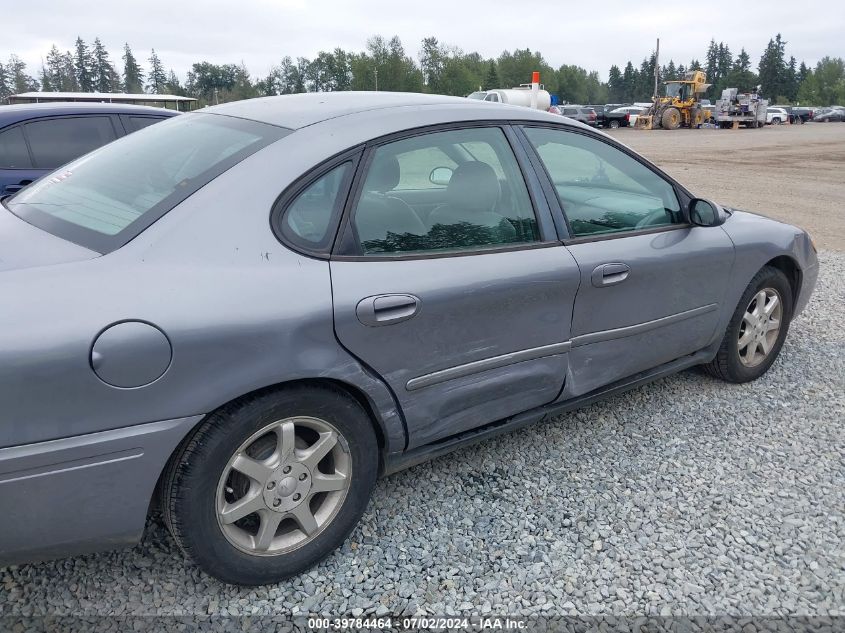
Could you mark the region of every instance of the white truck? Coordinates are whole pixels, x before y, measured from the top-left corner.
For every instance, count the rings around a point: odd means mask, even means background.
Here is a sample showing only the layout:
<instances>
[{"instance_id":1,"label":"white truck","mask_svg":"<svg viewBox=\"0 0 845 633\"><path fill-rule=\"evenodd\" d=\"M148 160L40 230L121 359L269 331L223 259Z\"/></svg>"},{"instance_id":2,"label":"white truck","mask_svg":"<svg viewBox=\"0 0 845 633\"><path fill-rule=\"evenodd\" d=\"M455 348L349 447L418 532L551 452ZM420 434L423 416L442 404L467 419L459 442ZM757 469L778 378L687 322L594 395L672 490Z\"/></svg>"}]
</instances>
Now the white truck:
<instances>
[{"instance_id":1,"label":"white truck","mask_svg":"<svg viewBox=\"0 0 845 633\"><path fill-rule=\"evenodd\" d=\"M499 89L481 90L471 93L467 98L491 102L522 106L547 111L551 106L551 95L539 82L539 72L533 72L532 84L521 84L520 86L508 89Z\"/></svg>"},{"instance_id":2,"label":"white truck","mask_svg":"<svg viewBox=\"0 0 845 633\"><path fill-rule=\"evenodd\" d=\"M753 128L762 128L767 122L766 116L768 101L762 98L759 93L739 93L737 88L725 88L722 93L721 98L716 101L713 117L718 125L723 128L737 127L741 125Z\"/></svg>"}]
</instances>

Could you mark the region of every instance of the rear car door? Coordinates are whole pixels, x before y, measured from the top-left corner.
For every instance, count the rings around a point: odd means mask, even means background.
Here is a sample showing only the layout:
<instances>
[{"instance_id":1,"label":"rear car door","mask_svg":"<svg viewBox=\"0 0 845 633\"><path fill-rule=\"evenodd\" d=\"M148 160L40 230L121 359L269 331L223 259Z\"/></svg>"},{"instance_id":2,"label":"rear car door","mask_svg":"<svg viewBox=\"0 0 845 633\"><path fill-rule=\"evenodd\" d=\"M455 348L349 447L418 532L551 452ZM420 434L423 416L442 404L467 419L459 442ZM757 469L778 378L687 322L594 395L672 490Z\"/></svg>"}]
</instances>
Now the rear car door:
<instances>
[{"instance_id":1,"label":"rear car door","mask_svg":"<svg viewBox=\"0 0 845 633\"><path fill-rule=\"evenodd\" d=\"M570 364L571 375L565 390L566 397L583 394L631 375L698 351L713 340L734 258L733 243L720 227L699 227L688 225L683 208L687 202L671 182L638 158L594 134L559 129L525 126L522 130L546 172L565 215L570 237L565 243L580 267L581 281L573 312Z\"/></svg>"},{"instance_id":2,"label":"rear car door","mask_svg":"<svg viewBox=\"0 0 845 633\"><path fill-rule=\"evenodd\" d=\"M35 168L26 142L22 125L13 125L0 131L0 196L11 194L16 192L42 175L44 171Z\"/></svg>"},{"instance_id":3,"label":"rear car door","mask_svg":"<svg viewBox=\"0 0 845 633\"><path fill-rule=\"evenodd\" d=\"M388 382L404 412L411 448L471 429L556 400L566 376L571 314L580 273L573 258L557 239L550 211L521 147L514 153L512 131L504 125L419 132L368 147L331 262L336 334L340 343ZM429 180L441 152L461 159L448 176L442 204L432 210L417 208L396 189L400 183Z\"/></svg>"},{"instance_id":4,"label":"rear car door","mask_svg":"<svg viewBox=\"0 0 845 633\"><path fill-rule=\"evenodd\" d=\"M23 127L35 167L42 170L52 170L116 139L117 135L111 115L87 115L85 116L53 117L27 122Z\"/></svg>"}]
</instances>

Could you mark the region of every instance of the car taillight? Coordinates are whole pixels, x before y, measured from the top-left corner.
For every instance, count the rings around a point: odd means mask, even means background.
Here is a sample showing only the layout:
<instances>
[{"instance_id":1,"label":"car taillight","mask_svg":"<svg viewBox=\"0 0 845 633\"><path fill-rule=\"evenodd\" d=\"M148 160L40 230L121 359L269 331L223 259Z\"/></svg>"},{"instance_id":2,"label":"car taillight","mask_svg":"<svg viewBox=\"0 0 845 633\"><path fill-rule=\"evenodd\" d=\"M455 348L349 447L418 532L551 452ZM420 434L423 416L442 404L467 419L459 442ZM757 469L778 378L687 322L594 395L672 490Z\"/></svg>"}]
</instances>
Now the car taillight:
<instances>
[{"instance_id":1,"label":"car taillight","mask_svg":"<svg viewBox=\"0 0 845 633\"><path fill-rule=\"evenodd\" d=\"M589 118L590 120L594 120L596 119L596 115L593 111L593 113L590 113Z\"/></svg>"},{"instance_id":2,"label":"car taillight","mask_svg":"<svg viewBox=\"0 0 845 633\"><path fill-rule=\"evenodd\" d=\"M630 113L626 113L625 118L626 122L630 122Z\"/></svg>"}]
</instances>

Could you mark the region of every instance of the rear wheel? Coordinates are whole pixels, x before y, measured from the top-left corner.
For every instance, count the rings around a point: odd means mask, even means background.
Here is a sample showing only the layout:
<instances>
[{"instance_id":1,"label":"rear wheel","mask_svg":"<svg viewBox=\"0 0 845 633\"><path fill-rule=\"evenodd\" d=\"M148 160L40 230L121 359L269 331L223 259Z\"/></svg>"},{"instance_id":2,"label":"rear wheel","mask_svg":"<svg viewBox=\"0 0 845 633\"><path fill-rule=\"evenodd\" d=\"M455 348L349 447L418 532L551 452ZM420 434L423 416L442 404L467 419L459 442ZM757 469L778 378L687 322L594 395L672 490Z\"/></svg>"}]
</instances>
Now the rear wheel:
<instances>
[{"instance_id":1,"label":"rear wheel","mask_svg":"<svg viewBox=\"0 0 845 633\"><path fill-rule=\"evenodd\" d=\"M776 360L787 334L792 314L792 289L784 273L777 269L766 266L750 282L739 303L727 328L717 355L705 368L708 373L726 381L740 383L754 380L763 375Z\"/></svg>"},{"instance_id":2,"label":"rear wheel","mask_svg":"<svg viewBox=\"0 0 845 633\"><path fill-rule=\"evenodd\" d=\"M608 123L608 127L612 129L617 129L621 126L618 120L613 119Z\"/></svg>"},{"instance_id":3,"label":"rear wheel","mask_svg":"<svg viewBox=\"0 0 845 633\"><path fill-rule=\"evenodd\" d=\"M359 404L336 389L298 387L242 399L212 414L186 444L169 469L165 483L165 519L179 546L207 573L225 582L244 585L271 584L309 568L340 545L351 531L365 509L376 478L378 463L378 446L370 420Z\"/></svg>"},{"instance_id":4,"label":"rear wheel","mask_svg":"<svg viewBox=\"0 0 845 633\"><path fill-rule=\"evenodd\" d=\"M675 130L679 128L681 124L681 115L679 110L673 106L664 111L661 117L661 126L665 129Z\"/></svg>"},{"instance_id":5,"label":"rear wheel","mask_svg":"<svg viewBox=\"0 0 845 633\"><path fill-rule=\"evenodd\" d=\"M776 117L772 119L772 124L775 125L780 125L782 122L780 118Z\"/></svg>"}]
</instances>

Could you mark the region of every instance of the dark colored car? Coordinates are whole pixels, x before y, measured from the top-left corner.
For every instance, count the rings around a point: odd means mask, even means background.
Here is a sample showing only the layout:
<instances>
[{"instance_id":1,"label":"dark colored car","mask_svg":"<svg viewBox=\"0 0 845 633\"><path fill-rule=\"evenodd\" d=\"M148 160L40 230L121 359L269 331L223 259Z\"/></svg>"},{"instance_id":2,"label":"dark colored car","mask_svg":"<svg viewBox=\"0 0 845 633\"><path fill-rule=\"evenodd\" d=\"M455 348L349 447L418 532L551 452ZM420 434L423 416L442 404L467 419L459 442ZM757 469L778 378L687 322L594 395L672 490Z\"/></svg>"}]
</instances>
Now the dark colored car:
<instances>
[{"instance_id":1,"label":"dark colored car","mask_svg":"<svg viewBox=\"0 0 845 633\"><path fill-rule=\"evenodd\" d=\"M596 122L596 126L602 128L607 126L607 121L606 114L618 108L630 104L620 104L590 105L585 106L591 108L595 111L597 117Z\"/></svg>"},{"instance_id":2,"label":"dark colored car","mask_svg":"<svg viewBox=\"0 0 845 633\"><path fill-rule=\"evenodd\" d=\"M109 142L174 115L178 112L151 107L116 104L86 103L44 103L15 105L0 107L0 196L14 193L50 171Z\"/></svg>"},{"instance_id":3,"label":"dark colored car","mask_svg":"<svg viewBox=\"0 0 845 633\"><path fill-rule=\"evenodd\" d=\"M815 122L841 122L845 121L845 109L832 107L830 108L824 108L816 112L816 113L812 120Z\"/></svg>"}]
</instances>

